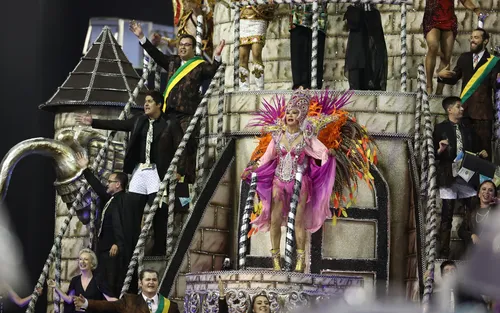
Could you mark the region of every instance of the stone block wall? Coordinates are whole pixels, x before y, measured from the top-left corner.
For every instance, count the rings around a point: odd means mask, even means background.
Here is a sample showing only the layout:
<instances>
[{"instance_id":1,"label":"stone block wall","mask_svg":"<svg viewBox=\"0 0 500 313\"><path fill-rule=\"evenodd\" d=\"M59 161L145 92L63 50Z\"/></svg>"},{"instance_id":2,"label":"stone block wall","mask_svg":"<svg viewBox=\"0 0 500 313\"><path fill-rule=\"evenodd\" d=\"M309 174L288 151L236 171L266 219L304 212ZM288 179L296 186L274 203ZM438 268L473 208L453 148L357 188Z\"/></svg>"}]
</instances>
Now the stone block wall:
<instances>
[{"instance_id":1,"label":"stone block wall","mask_svg":"<svg viewBox=\"0 0 500 313\"><path fill-rule=\"evenodd\" d=\"M224 176L220 182L206 210L202 220L191 241L189 251L186 255L182 264L174 287L172 287L171 298L176 299L180 305L184 298L186 287L186 274L221 270L224 259L229 256L231 238L233 209L233 188L234 166L230 166L227 170Z\"/></svg>"},{"instance_id":2,"label":"stone block wall","mask_svg":"<svg viewBox=\"0 0 500 313\"><path fill-rule=\"evenodd\" d=\"M291 76L288 5L280 5L268 27L266 44L263 53L263 59L265 67L265 89L271 90L280 89L291 89ZM345 22L343 16L349 4L333 4L328 4L329 24L325 46L324 82L323 86L332 89L347 89L349 86L344 74L345 52L348 34L344 27ZM424 62L427 48L422 29L422 22L425 5L425 0L415 0L413 6L407 5L407 58L408 76L407 91L416 91L417 65ZM388 55L388 86L387 91L400 91L400 49L401 45L400 36L401 9L399 5L378 5L381 14ZM222 39L226 40L226 47L223 51L222 60L228 65L225 84L227 88L233 88L233 12L222 4L216 3L214 18L214 43L218 43ZM455 0L455 4L459 34L456 39L452 61L454 65L459 55L464 52L469 51L469 39L471 31L477 27L477 16L466 9L459 1ZM493 47L500 44L499 28L500 6L499 0L480 1L480 7L489 14L485 24L485 29L492 34L489 47ZM453 87L445 86L445 94L458 94L460 89L460 83Z\"/></svg>"}]
</instances>

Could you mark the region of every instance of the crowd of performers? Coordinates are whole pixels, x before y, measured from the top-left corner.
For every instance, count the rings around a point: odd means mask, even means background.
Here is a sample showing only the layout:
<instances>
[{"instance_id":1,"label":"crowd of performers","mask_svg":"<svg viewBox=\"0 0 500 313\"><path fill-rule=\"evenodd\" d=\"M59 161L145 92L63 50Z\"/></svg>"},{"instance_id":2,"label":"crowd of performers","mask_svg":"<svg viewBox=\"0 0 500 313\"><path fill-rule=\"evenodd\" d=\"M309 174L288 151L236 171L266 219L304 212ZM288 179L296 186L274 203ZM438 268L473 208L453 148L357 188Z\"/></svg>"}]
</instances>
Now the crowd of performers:
<instances>
[{"instance_id":1,"label":"crowd of performers","mask_svg":"<svg viewBox=\"0 0 500 313\"><path fill-rule=\"evenodd\" d=\"M353 203L358 182L365 181L372 188L371 165L377 163L377 149L366 130L343 109L352 93L334 94L328 91L307 91L312 87L310 62L312 39L312 4L292 5L290 17L291 64L294 94L288 99L282 95L264 102L249 126L263 128L258 144L241 178L248 182L256 178L256 195L249 236L258 231L269 232L274 270L281 270L281 226L286 224L290 210L294 210L296 258L295 271L304 272L306 233L318 231L326 221L345 214L345 208ZM118 300L127 268L139 236L145 204L151 206L176 150L201 100L200 86L213 77L221 63L221 53L225 44L224 39L213 50L213 63L195 55L196 39L187 33L178 36L178 55L166 55L157 49L162 38L155 33L150 40L144 35L140 24L132 20L130 27L144 49L168 74L168 82L164 92L148 91L144 105L144 112L127 120L102 120L93 118L89 113L75 117L80 124L95 128L129 132L130 138L125 157L123 171L110 174L105 187L88 167L89 160L85 154L78 154L77 159L85 177L100 199L100 205L95 252L84 248L79 255L80 275L74 277L66 291L49 279L48 284L72 310L128 312L178 312L177 305L158 293L159 272L144 269L136 278L138 285L132 284L130 292L142 288L142 294L127 294ZM448 97L442 102L449 119L435 126L434 138L439 177L440 196L443 200L441 232L441 256L448 259L451 223L456 199L465 199L466 215L458 234L468 245L480 242L479 226L488 216L496 197L497 177L480 176L475 186L472 178L460 172L460 165L464 155L474 153L474 157L491 160L492 150L493 90L500 87L500 61L488 53L489 34L483 29L475 29L471 36L470 51L461 55L453 71L449 70L450 58L457 31L457 23L452 0L428 0L423 23L425 36L429 50L426 60L428 92L432 92L432 80L436 55L441 47L441 57L437 94L442 90L442 84L455 84L462 78L462 93L460 97ZM344 17L349 33L345 71L352 90L385 90L387 77L387 54L380 14L373 4L356 4L348 7ZM240 90L250 90L249 75L253 74L257 89L264 89L264 65L262 55L268 22L272 20L276 4L241 7ZM176 210L185 210L190 198L188 185L194 183L198 132L197 126L177 167ZM165 255L167 210L164 205L158 209L154 221L154 243L152 255ZM320 5L319 23L317 88L322 89L324 51L327 25L326 2ZM264 296L256 296L252 304L253 311L269 312L269 300ZM20 306L25 305L32 297L21 298L11 289L6 287L11 299ZM463 0L464 6L480 15L479 9L469 0ZM221 288L221 311L228 312ZM250 51L253 59L253 70L249 68ZM471 198L477 196L478 202L472 205Z\"/></svg>"},{"instance_id":2,"label":"crowd of performers","mask_svg":"<svg viewBox=\"0 0 500 313\"><path fill-rule=\"evenodd\" d=\"M387 70L387 53L380 14L374 5L368 4L356 4L349 7L344 17L350 32L346 52L345 75L349 81L350 88L357 90L386 90ZM268 22L273 19L277 5L273 4L252 6L243 6L240 10L240 49L239 90L245 91L250 89L250 74L253 74L256 90L264 90L264 64L262 60L262 51L265 44ZM311 89L311 77L312 35L313 18L312 4L293 4L290 10L290 49L293 89ZM327 3L321 3L319 7L317 63L316 87L322 89L323 81L325 40L328 23L328 17L326 9ZM249 56L252 51L253 71L249 69Z\"/></svg>"}]
</instances>

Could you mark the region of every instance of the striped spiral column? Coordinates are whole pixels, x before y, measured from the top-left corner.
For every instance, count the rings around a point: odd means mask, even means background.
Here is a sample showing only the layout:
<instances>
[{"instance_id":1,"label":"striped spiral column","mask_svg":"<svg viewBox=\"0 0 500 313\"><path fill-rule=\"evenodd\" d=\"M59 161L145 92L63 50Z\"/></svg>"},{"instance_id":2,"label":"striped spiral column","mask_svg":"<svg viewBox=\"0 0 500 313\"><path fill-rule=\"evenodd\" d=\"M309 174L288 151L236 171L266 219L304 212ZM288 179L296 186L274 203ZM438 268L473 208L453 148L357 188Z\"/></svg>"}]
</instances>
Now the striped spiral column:
<instances>
[{"instance_id":1,"label":"striped spiral column","mask_svg":"<svg viewBox=\"0 0 500 313\"><path fill-rule=\"evenodd\" d=\"M401 79L401 85L400 92L407 92L407 35L406 31L407 25L406 21L407 9L406 4L401 4L401 25L400 23L401 28L400 32L401 48L401 67L400 71Z\"/></svg>"},{"instance_id":2,"label":"striped spiral column","mask_svg":"<svg viewBox=\"0 0 500 313\"><path fill-rule=\"evenodd\" d=\"M92 189L91 194L91 201L90 212L89 233L89 249L92 249L94 245L95 230L96 210L96 206L97 194Z\"/></svg>"},{"instance_id":3,"label":"striped spiral column","mask_svg":"<svg viewBox=\"0 0 500 313\"><path fill-rule=\"evenodd\" d=\"M417 159L417 165L421 161L419 153L420 152L421 142L421 125L422 115L421 113L422 107L421 103L423 94L421 89L420 86L417 90L416 106L415 113L415 125L414 130L415 128L414 141L414 157L416 161Z\"/></svg>"},{"instance_id":4,"label":"striped spiral column","mask_svg":"<svg viewBox=\"0 0 500 313\"><path fill-rule=\"evenodd\" d=\"M154 90L156 91L160 91L161 87L161 73L162 69L159 65L155 63L154 68L155 75L154 80Z\"/></svg>"},{"instance_id":5,"label":"striped spiral column","mask_svg":"<svg viewBox=\"0 0 500 313\"><path fill-rule=\"evenodd\" d=\"M312 4L313 15L312 22L312 43L311 66L311 89L317 89L318 86L317 81L318 54L318 42L319 20L319 7L318 0L314 0Z\"/></svg>"},{"instance_id":6,"label":"striped spiral column","mask_svg":"<svg viewBox=\"0 0 500 313\"><path fill-rule=\"evenodd\" d=\"M202 107L202 116L200 116L200 126L198 156L196 167L196 175L195 192L198 193L198 188L200 188L202 184L204 174L204 170L206 158L206 151L208 138L207 134L208 128L207 130L208 118L208 103L205 103Z\"/></svg>"},{"instance_id":7,"label":"striped spiral column","mask_svg":"<svg viewBox=\"0 0 500 313\"><path fill-rule=\"evenodd\" d=\"M60 286L61 281L62 261L61 259L62 255L62 251L61 242L59 242L57 248L56 247L55 262L55 280L56 286ZM61 299L59 295L56 291L54 294L54 313L59 313L61 310Z\"/></svg>"},{"instance_id":8,"label":"striped spiral column","mask_svg":"<svg viewBox=\"0 0 500 313\"><path fill-rule=\"evenodd\" d=\"M302 182L302 170L300 169L296 174L294 185L293 194L292 199L290 205L290 210L288 215L287 224L287 228L285 242L285 262L284 269L289 272L292 271L292 261L294 241L295 231L295 219L297 208L299 201Z\"/></svg>"},{"instance_id":9,"label":"striped spiral column","mask_svg":"<svg viewBox=\"0 0 500 313\"><path fill-rule=\"evenodd\" d=\"M240 57L239 53L240 39L240 8L235 6L234 8L233 6L234 22L233 26L234 28L234 43L233 52L234 78L233 89L238 91L239 87L239 61Z\"/></svg>"},{"instance_id":10,"label":"striped spiral column","mask_svg":"<svg viewBox=\"0 0 500 313\"><path fill-rule=\"evenodd\" d=\"M253 209L254 204L254 200L257 183L257 174L252 172L251 179L250 188L248 194L243 214L241 220L240 230L239 247L239 270L244 270L246 267L246 258L248 246L248 236L250 219L250 215Z\"/></svg>"},{"instance_id":11,"label":"striped spiral column","mask_svg":"<svg viewBox=\"0 0 500 313\"><path fill-rule=\"evenodd\" d=\"M155 62L154 61L149 55L147 52L148 51L143 50L144 54L143 61L143 69L149 68L154 68L154 64L151 62ZM149 84L147 77L144 83L144 86L147 88L149 88L148 84ZM150 66L151 64L151 67Z\"/></svg>"},{"instance_id":12,"label":"striped spiral column","mask_svg":"<svg viewBox=\"0 0 500 313\"><path fill-rule=\"evenodd\" d=\"M428 169L427 167L429 186L427 192L427 202L426 209L427 213L426 220L426 233L425 242L426 248L425 250L427 262L427 272L428 274L424 282L424 292L423 303L427 304L432 293L433 289L437 239L437 234L438 228L436 203L438 188L436 181L436 171L434 149L432 131L433 133L429 102L426 91L426 81L424 67L421 63L418 68L419 76L418 74L420 88L423 90L422 105L424 116L424 124L425 130L424 139L427 143L427 149Z\"/></svg>"},{"instance_id":13,"label":"striped spiral column","mask_svg":"<svg viewBox=\"0 0 500 313\"><path fill-rule=\"evenodd\" d=\"M421 100L422 104L421 108L423 116L424 122L424 132L422 135L420 157L421 164L420 165L421 169L420 171L421 175L420 180L420 195L426 199L429 180L428 175L429 162L428 157L428 142L426 139L426 125L427 119L430 119L430 114L428 117L426 111L425 113L425 108L424 101L428 101L428 97L426 88L422 88L422 85L419 84L418 88L422 96ZM422 73L419 72L419 78Z\"/></svg>"},{"instance_id":14,"label":"striped spiral column","mask_svg":"<svg viewBox=\"0 0 500 313\"><path fill-rule=\"evenodd\" d=\"M173 171L174 177L169 182L168 206L167 228L166 249L166 255L169 256L172 254L173 248L173 237L174 221L175 197L176 193L175 192L177 184L176 173L177 175L177 168L174 168Z\"/></svg>"},{"instance_id":15,"label":"striped spiral column","mask_svg":"<svg viewBox=\"0 0 500 313\"><path fill-rule=\"evenodd\" d=\"M188 141L191 136L196 125L200 117L203 113L204 108L203 107L207 105L207 100L212 94L215 88L217 80L224 74L219 68L211 82L207 91L190 122L190 123L177 149L158 191L152 206L145 212L145 221L128 267L127 273L121 293L121 297L129 288L135 268L137 264L139 255L144 248L148 233L151 227L153 219L161 199L166 189L168 181L169 181L175 178L175 171L178 165L179 159L182 155Z\"/></svg>"},{"instance_id":16,"label":"striped spiral column","mask_svg":"<svg viewBox=\"0 0 500 313\"><path fill-rule=\"evenodd\" d=\"M203 22L204 24L203 18L203 14L202 16L201 14L197 16L196 35L196 55L201 56L202 56L202 49L203 45L202 41L203 35Z\"/></svg>"},{"instance_id":17,"label":"striped spiral column","mask_svg":"<svg viewBox=\"0 0 500 313\"><path fill-rule=\"evenodd\" d=\"M221 153L224 146L223 122L224 113L225 91L225 75L222 75L219 81L218 92L218 99L217 122L217 146L216 151L217 151L216 155L219 156ZM224 64L220 66L225 66ZM222 70L225 71L225 69Z\"/></svg>"}]
</instances>

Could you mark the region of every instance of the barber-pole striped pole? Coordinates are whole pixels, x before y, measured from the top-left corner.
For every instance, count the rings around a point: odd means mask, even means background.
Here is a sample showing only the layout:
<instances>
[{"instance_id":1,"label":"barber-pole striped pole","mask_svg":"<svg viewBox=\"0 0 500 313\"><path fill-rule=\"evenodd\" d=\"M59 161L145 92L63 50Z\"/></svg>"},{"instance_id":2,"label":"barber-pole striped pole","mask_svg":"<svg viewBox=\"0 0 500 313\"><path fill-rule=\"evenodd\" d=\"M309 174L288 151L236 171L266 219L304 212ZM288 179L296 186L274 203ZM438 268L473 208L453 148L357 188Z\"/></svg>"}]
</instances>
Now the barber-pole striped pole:
<instances>
[{"instance_id":1,"label":"barber-pole striped pole","mask_svg":"<svg viewBox=\"0 0 500 313\"><path fill-rule=\"evenodd\" d=\"M429 103L426 91L426 80L423 63L418 66L418 78L420 87L423 91L422 106L424 117L424 126L425 130L424 137L424 141L426 141L427 152L426 157L428 160L428 168L424 169L428 174L427 204L426 211L427 211L426 222L425 249L428 275L425 277L424 286L423 304L427 305L433 290L435 267L435 262L437 254L436 248L437 244L438 225L437 220L438 217L436 204L438 188L436 181L436 171L434 150L432 122Z\"/></svg>"},{"instance_id":2,"label":"barber-pole striped pole","mask_svg":"<svg viewBox=\"0 0 500 313\"><path fill-rule=\"evenodd\" d=\"M294 185L293 194L292 199L290 205L290 210L288 215L287 224L287 229L285 243L285 264L284 269L289 272L292 271L292 261L293 251L295 232L295 218L298 204L300 200L300 193L302 181L302 172L300 169L296 174Z\"/></svg>"},{"instance_id":3,"label":"barber-pole striped pole","mask_svg":"<svg viewBox=\"0 0 500 313\"><path fill-rule=\"evenodd\" d=\"M400 34L401 46L401 66L400 73L401 77L400 84L401 84L400 89L401 92L407 92L407 35L406 30L407 26L406 19L407 13L407 9L406 4L401 4L401 22L400 26L401 26Z\"/></svg>"},{"instance_id":4,"label":"barber-pole striped pole","mask_svg":"<svg viewBox=\"0 0 500 313\"><path fill-rule=\"evenodd\" d=\"M197 16L196 36L196 55L201 56L202 56L202 49L203 45L202 41L203 35L203 14L202 16L201 14Z\"/></svg>"},{"instance_id":5,"label":"barber-pole striped pole","mask_svg":"<svg viewBox=\"0 0 500 313\"><path fill-rule=\"evenodd\" d=\"M225 91L225 75L222 75L220 79L219 78L218 95L217 128L217 141L216 145L217 156L221 156L220 155L224 146L223 122L224 114ZM221 67L225 67L225 64L221 64ZM221 71L225 72L225 68Z\"/></svg>"},{"instance_id":6,"label":"barber-pole striped pole","mask_svg":"<svg viewBox=\"0 0 500 313\"><path fill-rule=\"evenodd\" d=\"M419 152L420 154L421 140L421 136L420 132L421 132L422 109L422 105L421 105L423 93L420 87L418 87L417 90L416 108L415 111L415 124L414 129L415 133L414 136L414 157L416 161L417 159L417 165L421 162Z\"/></svg>"},{"instance_id":7,"label":"barber-pole striped pole","mask_svg":"<svg viewBox=\"0 0 500 313\"><path fill-rule=\"evenodd\" d=\"M312 38L311 71L311 89L318 89L317 79L318 61L318 43L319 21L319 7L318 0L314 0L312 4L313 15L312 20Z\"/></svg>"},{"instance_id":8,"label":"barber-pole striped pole","mask_svg":"<svg viewBox=\"0 0 500 313\"><path fill-rule=\"evenodd\" d=\"M154 86L154 90L156 91L160 91L161 87L161 73L162 69L159 65L155 63L155 71Z\"/></svg>"},{"instance_id":9,"label":"barber-pole striped pole","mask_svg":"<svg viewBox=\"0 0 500 313\"><path fill-rule=\"evenodd\" d=\"M495 100L496 108L496 113L495 128L494 126L495 132L495 155L493 155L493 159L496 163L499 160L500 156L500 90L496 91L496 102ZM500 83L500 82L497 78L498 83Z\"/></svg>"},{"instance_id":10,"label":"barber-pole striped pole","mask_svg":"<svg viewBox=\"0 0 500 313\"><path fill-rule=\"evenodd\" d=\"M176 192L175 194L177 183L178 183L177 178L177 168L175 167L172 172L174 176L170 179L169 183L168 200L168 209L166 242L166 254L169 258L172 253L174 247L173 242L174 216L175 203L176 197Z\"/></svg>"},{"instance_id":11,"label":"barber-pole striped pole","mask_svg":"<svg viewBox=\"0 0 500 313\"><path fill-rule=\"evenodd\" d=\"M153 64L152 63L150 68L150 63L154 62L147 52L147 51L144 50L143 65L143 70L147 68L149 68L152 70L153 70L155 65ZM144 81L144 85L146 88L150 88L148 86L148 77L146 77L146 78Z\"/></svg>"},{"instance_id":12,"label":"barber-pole striped pole","mask_svg":"<svg viewBox=\"0 0 500 313\"><path fill-rule=\"evenodd\" d=\"M250 215L253 209L254 204L254 200L257 183L257 174L252 172L250 187L245 206L241 221L240 229L239 250L239 270L245 269L246 265L246 257L248 245L248 234L250 226Z\"/></svg>"},{"instance_id":13,"label":"barber-pole striped pole","mask_svg":"<svg viewBox=\"0 0 500 313\"><path fill-rule=\"evenodd\" d=\"M240 58L239 54L240 38L240 8L236 7L233 9L234 19L234 42L233 53L234 57L233 61L234 65L234 78L233 87L234 91L239 89L239 60Z\"/></svg>"}]
</instances>

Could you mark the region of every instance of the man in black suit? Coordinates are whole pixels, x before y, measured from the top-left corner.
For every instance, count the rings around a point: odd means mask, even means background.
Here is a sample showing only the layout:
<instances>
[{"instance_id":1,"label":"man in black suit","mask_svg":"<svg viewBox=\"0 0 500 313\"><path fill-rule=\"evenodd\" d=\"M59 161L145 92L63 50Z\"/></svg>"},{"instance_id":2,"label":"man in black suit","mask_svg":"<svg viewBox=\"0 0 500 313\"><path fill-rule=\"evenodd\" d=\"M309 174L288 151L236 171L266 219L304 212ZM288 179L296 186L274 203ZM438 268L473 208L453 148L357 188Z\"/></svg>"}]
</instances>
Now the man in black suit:
<instances>
[{"instance_id":1,"label":"man in black suit","mask_svg":"<svg viewBox=\"0 0 500 313\"><path fill-rule=\"evenodd\" d=\"M135 21L131 21L129 28L139 40L140 44L157 64L166 70L168 74L168 79L164 94L164 105L163 110L166 114L176 116L184 132L188 127L191 120L203 97L200 91L202 84L206 81L212 79L221 63L221 54L226 42L222 39L219 44L214 50L214 59L212 63L207 62L195 55L196 41L194 37L188 34L180 35L178 39L178 55L165 55L155 47L161 42L161 36L157 33L153 34L152 42L147 39L143 32L140 24ZM187 153L184 162L186 183L194 183L195 177L197 142L194 137L199 136L199 127L197 126L193 132L191 138L186 145Z\"/></svg>"},{"instance_id":2,"label":"man in black suit","mask_svg":"<svg viewBox=\"0 0 500 313\"><path fill-rule=\"evenodd\" d=\"M481 148L487 151L489 160L491 160L492 150L491 146L494 111L493 106L493 88L500 88L500 62L492 61L497 63L490 68L484 75L480 84L476 87L471 89L472 94L465 97L464 90L475 73L486 64L491 56L486 47L489 41L489 34L483 29L477 29L472 32L470 43L470 52L461 54L453 71L449 71L449 65L438 73L438 82L453 85L462 79L462 96L464 111L464 116L471 125L479 137Z\"/></svg>"},{"instance_id":3,"label":"man in black suit","mask_svg":"<svg viewBox=\"0 0 500 313\"><path fill-rule=\"evenodd\" d=\"M127 120L105 120L93 119L90 114L77 116L76 120L83 124L94 128L121 131L126 131L131 133L124 161L124 172L132 175L128 189L130 194L141 209L147 202L151 205L159 189L160 184L166 173L177 148L182 138L182 130L175 116L167 116L162 113L163 97L159 91L148 91L145 100L144 113ZM153 223L154 231L154 240L153 255L165 255L166 237L167 207L160 207L156 213ZM177 178L184 175L183 161L179 163L177 170Z\"/></svg>"},{"instance_id":4,"label":"man in black suit","mask_svg":"<svg viewBox=\"0 0 500 313\"><path fill-rule=\"evenodd\" d=\"M119 296L125 276L126 269L131 258L140 232L140 228L141 214L130 205L130 199L125 190L128 183L128 176L122 172L115 172L109 175L106 188L88 167L89 160L83 153L77 153L77 161L80 167L85 169L83 172L84 177L98 196L100 200L100 207L96 233L97 243L97 248L95 249L98 259L99 266L96 271L99 277L105 280L111 291L114 296Z\"/></svg>"},{"instance_id":5,"label":"man in black suit","mask_svg":"<svg viewBox=\"0 0 500 313\"><path fill-rule=\"evenodd\" d=\"M479 156L485 158L489 155L485 150L481 150L478 144L478 139L473 129L465 124L461 122L464 110L460 98L456 97L448 97L443 100L442 105L448 116L447 120L435 125L433 136L434 146L436 159L439 161L437 169L437 177L440 194L443 203L441 217L441 258L449 258L449 247L451 226L455 202L456 199L462 199L466 207L470 207L469 199L476 195L476 191L461 177L457 175L457 169L454 169L454 162L458 154L468 151L474 153L478 152Z\"/></svg>"},{"instance_id":6,"label":"man in black suit","mask_svg":"<svg viewBox=\"0 0 500 313\"><path fill-rule=\"evenodd\" d=\"M159 283L159 275L157 271L149 269L144 269L139 276L139 285L141 288L141 294L134 294L126 293L120 300L112 301L88 300L81 295L76 296L74 299L75 307L88 311L97 312L141 313L154 313L158 312L173 313L179 313L179 309L177 304L158 293Z\"/></svg>"}]
</instances>

